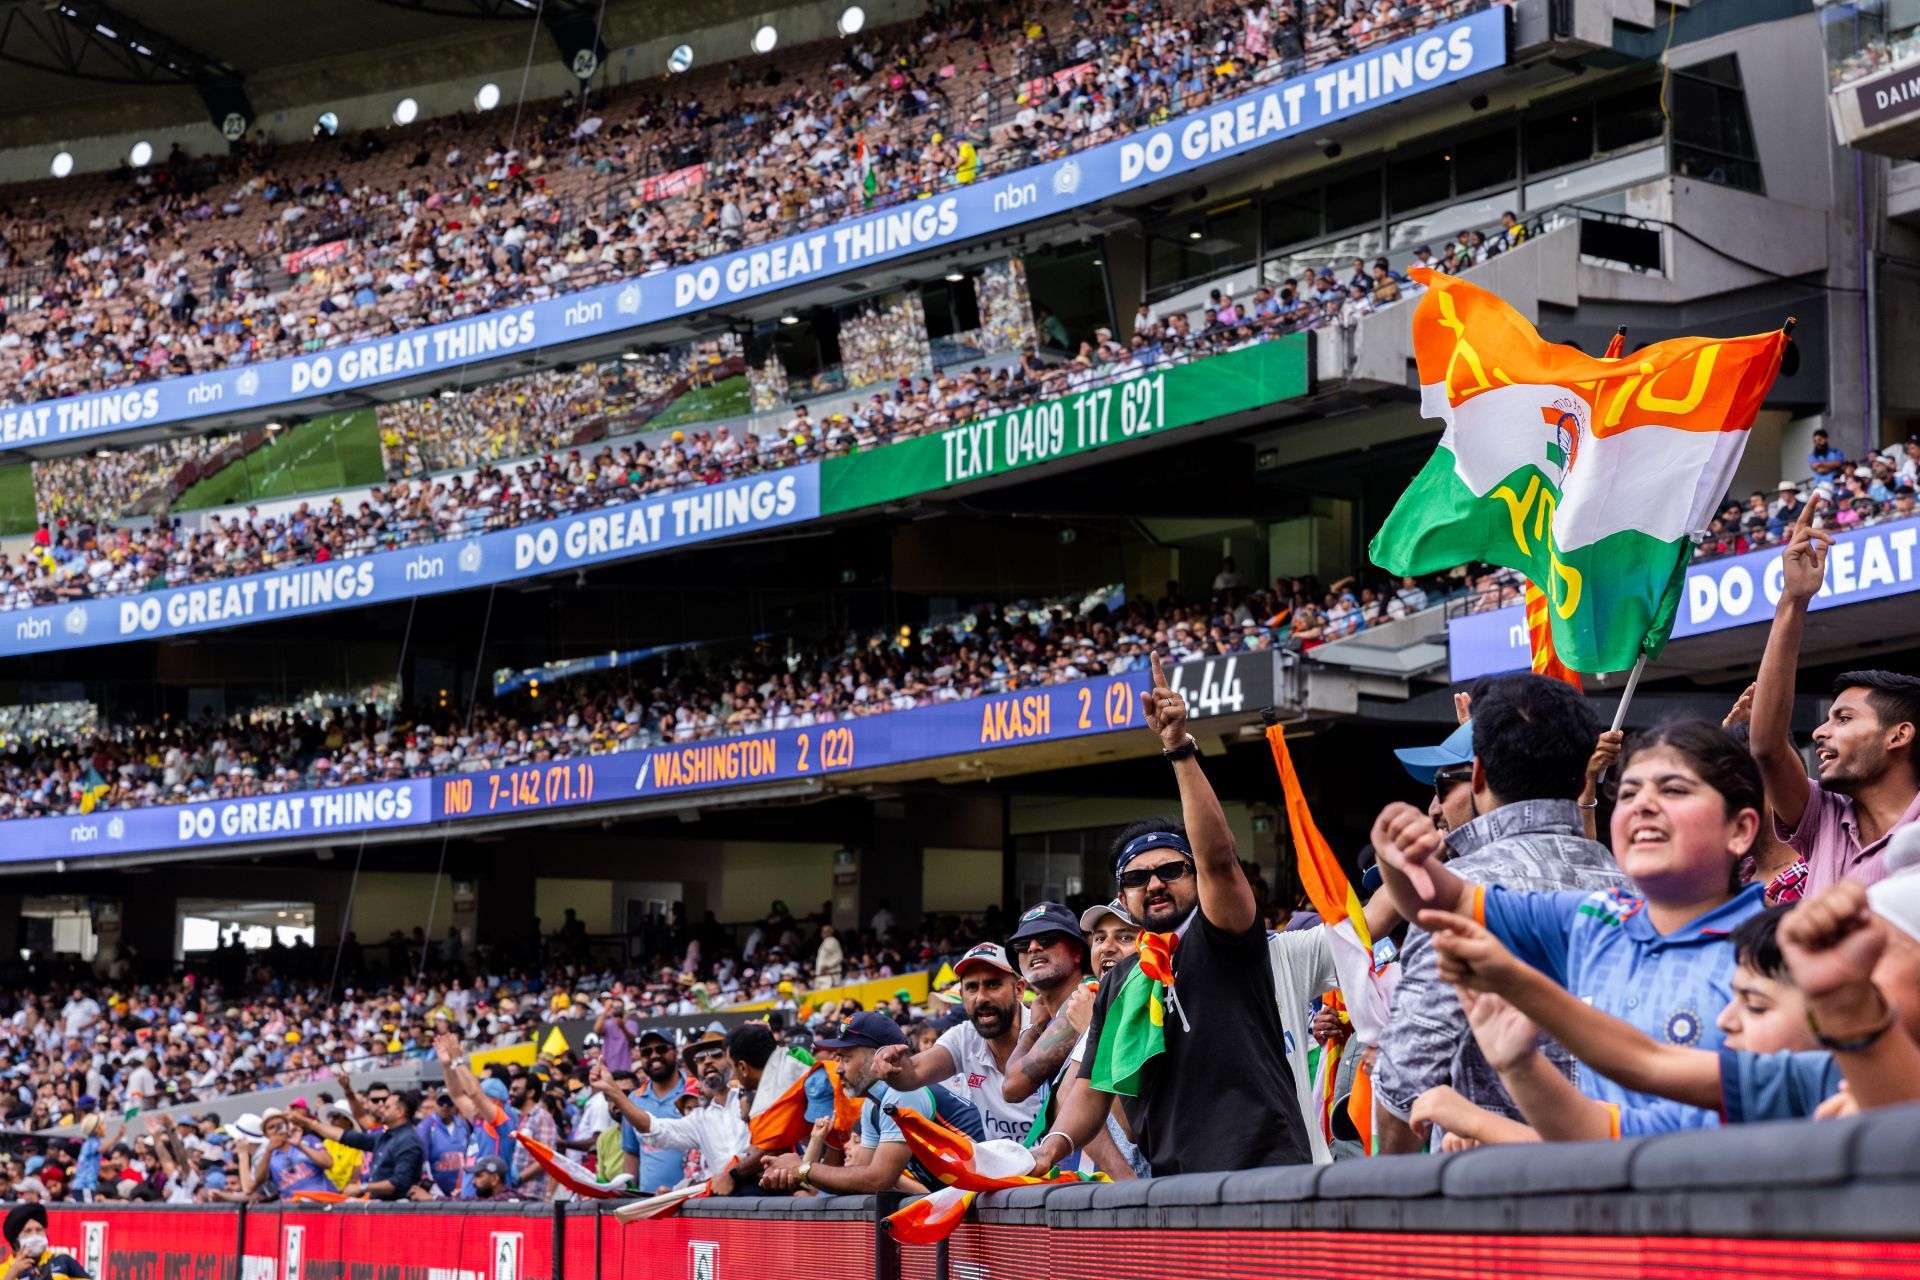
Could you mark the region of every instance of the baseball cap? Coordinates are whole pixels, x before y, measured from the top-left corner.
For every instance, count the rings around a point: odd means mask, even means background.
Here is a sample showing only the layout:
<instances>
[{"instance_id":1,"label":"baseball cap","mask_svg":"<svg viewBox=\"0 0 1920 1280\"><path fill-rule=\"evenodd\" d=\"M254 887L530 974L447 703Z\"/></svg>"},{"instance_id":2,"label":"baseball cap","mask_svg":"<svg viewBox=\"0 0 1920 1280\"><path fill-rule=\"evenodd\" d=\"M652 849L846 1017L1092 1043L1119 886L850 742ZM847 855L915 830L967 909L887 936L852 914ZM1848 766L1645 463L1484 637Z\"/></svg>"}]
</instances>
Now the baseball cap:
<instances>
[{"instance_id":1,"label":"baseball cap","mask_svg":"<svg viewBox=\"0 0 1920 1280\"><path fill-rule=\"evenodd\" d=\"M1472 740L1472 722L1469 718L1436 746L1395 749L1394 754L1409 774L1422 785L1432 785L1437 771L1442 768L1470 763L1474 760Z\"/></svg>"},{"instance_id":2,"label":"baseball cap","mask_svg":"<svg viewBox=\"0 0 1920 1280\"><path fill-rule=\"evenodd\" d=\"M978 944L965 953L954 967L956 974L963 974L970 964L983 964L1010 974L1017 973L1003 946L989 942Z\"/></svg>"},{"instance_id":3,"label":"baseball cap","mask_svg":"<svg viewBox=\"0 0 1920 1280\"><path fill-rule=\"evenodd\" d=\"M642 1031L635 1046L652 1041L658 1041L674 1048L675 1042L672 1036L661 1028L655 1027L650 1027Z\"/></svg>"},{"instance_id":4,"label":"baseball cap","mask_svg":"<svg viewBox=\"0 0 1920 1280\"><path fill-rule=\"evenodd\" d=\"M1138 928L1138 923L1124 907L1119 898L1108 903L1091 906L1083 911L1079 919L1079 925L1082 933L1091 932L1103 917L1110 915L1119 919L1123 924Z\"/></svg>"},{"instance_id":5,"label":"baseball cap","mask_svg":"<svg viewBox=\"0 0 1920 1280\"><path fill-rule=\"evenodd\" d=\"M906 1040L897 1023L887 1015L876 1012L863 1012L846 1021L836 1038L816 1040L815 1048L843 1049L856 1047L875 1048L907 1044Z\"/></svg>"},{"instance_id":6,"label":"baseball cap","mask_svg":"<svg viewBox=\"0 0 1920 1280\"><path fill-rule=\"evenodd\" d=\"M1078 941L1081 933L1076 916L1063 905L1053 902L1042 902L1028 909L1020 918L1010 940L1016 944L1032 938L1049 934L1063 934Z\"/></svg>"},{"instance_id":7,"label":"baseball cap","mask_svg":"<svg viewBox=\"0 0 1920 1280\"><path fill-rule=\"evenodd\" d=\"M509 1175L507 1163L500 1157L495 1155L489 1155L478 1158L473 1165L473 1172L477 1174L482 1172L491 1173L505 1180Z\"/></svg>"}]
</instances>

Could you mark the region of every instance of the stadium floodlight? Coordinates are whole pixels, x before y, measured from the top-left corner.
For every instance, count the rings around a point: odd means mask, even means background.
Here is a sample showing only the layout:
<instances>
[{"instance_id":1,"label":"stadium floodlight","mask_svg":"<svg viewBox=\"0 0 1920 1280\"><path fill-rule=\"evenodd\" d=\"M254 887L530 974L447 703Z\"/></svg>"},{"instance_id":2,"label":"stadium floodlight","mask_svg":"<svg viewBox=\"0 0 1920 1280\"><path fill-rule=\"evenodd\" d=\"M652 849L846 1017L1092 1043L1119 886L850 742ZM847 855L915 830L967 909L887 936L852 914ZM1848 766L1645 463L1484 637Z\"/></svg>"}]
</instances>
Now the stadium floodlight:
<instances>
[{"instance_id":1,"label":"stadium floodlight","mask_svg":"<svg viewBox=\"0 0 1920 1280\"><path fill-rule=\"evenodd\" d=\"M419 105L416 99L409 96L401 99L394 108L392 115L394 125L404 126L413 122L418 117Z\"/></svg>"},{"instance_id":2,"label":"stadium floodlight","mask_svg":"<svg viewBox=\"0 0 1920 1280\"><path fill-rule=\"evenodd\" d=\"M671 74L678 74L683 73L692 67L694 59L694 53L690 46L683 43L674 48L668 57L668 69Z\"/></svg>"},{"instance_id":3,"label":"stadium floodlight","mask_svg":"<svg viewBox=\"0 0 1920 1280\"><path fill-rule=\"evenodd\" d=\"M51 164L51 174L57 178L64 178L70 175L74 169L75 161L71 153L63 150L57 153L53 158Z\"/></svg>"},{"instance_id":4,"label":"stadium floodlight","mask_svg":"<svg viewBox=\"0 0 1920 1280\"><path fill-rule=\"evenodd\" d=\"M838 21L838 28L841 35L848 36L856 34L863 28L866 14L860 5L849 5L843 12Z\"/></svg>"},{"instance_id":5,"label":"stadium floodlight","mask_svg":"<svg viewBox=\"0 0 1920 1280\"><path fill-rule=\"evenodd\" d=\"M314 137L331 137L336 135L340 126L340 120L336 113L331 111L327 111L320 114L314 123L312 132Z\"/></svg>"},{"instance_id":6,"label":"stadium floodlight","mask_svg":"<svg viewBox=\"0 0 1920 1280\"><path fill-rule=\"evenodd\" d=\"M752 38L752 48L755 53L764 55L771 53L777 44L778 34L774 26L768 24L760 27L754 34Z\"/></svg>"},{"instance_id":7,"label":"stadium floodlight","mask_svg":"<svg viewBox=\"0 0 1920 1280\"><path fill-rule=\"evenodd\" d=\"M474 106L478 111L485 112L494 109L499 103L501 99L501 89L497 83L489 81L483 84L476 92L474 99Z\"/></svg>"},{"instance_id":8,"label":"stadium floodlight","mask_svg":"<svg viewBox=\"0 0 1920 1280\"><path fill-rule=\"evenodd\" d=\"M128 159L131 166L138 168L143 167L150 163L153 157L153 148L151 142L144 140L140 140L135 143L130 150Z\"/></svg>"}]
</instances>

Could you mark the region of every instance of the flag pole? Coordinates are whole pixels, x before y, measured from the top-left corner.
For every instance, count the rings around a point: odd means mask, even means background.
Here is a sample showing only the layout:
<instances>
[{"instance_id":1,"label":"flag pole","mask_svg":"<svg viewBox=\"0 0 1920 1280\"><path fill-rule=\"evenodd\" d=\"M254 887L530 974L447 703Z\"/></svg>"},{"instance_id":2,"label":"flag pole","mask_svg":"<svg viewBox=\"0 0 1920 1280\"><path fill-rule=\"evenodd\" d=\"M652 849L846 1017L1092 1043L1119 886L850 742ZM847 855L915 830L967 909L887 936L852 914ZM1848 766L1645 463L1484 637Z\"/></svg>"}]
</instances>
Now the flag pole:
<instances>
[{"instance_id":1,"label":"flag pole","mask_svg":"<svg viewBox=\"0 0 1920 1280\"><path fill-rule=\"evenodd\" d=\"M1647 663L1647 655L1643 648L1630 672L1626 686L1622 693L1611 727L1611 731L1619 731L1622 727L1625 716Z\"/></svg>"}]
</instances>

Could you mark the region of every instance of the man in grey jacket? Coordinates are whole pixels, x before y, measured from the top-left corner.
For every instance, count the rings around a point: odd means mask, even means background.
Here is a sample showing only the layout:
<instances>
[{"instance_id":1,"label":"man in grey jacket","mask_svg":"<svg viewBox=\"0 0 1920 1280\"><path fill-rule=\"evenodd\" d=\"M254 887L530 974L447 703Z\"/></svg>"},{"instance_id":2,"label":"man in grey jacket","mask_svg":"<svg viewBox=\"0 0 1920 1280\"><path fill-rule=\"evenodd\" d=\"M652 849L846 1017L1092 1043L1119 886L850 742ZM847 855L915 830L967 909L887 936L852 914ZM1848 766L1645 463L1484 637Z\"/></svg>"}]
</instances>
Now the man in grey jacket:
<instances>
[{"instance_id":1,"label":"man in grey jacket","mask_svg":"<svg viewBox=\"0 0 1920 1280\"><path fill-rule=\"evenodd\" d=\"M1473 767L1470 783L1475 817L1447 833L1448 868L1468 881L1530 891L1597 889L1626 883L1608 848L1584 836L1579 802L1602 725L1583 697L1564 683L1527 673L1487 681L1472 698ZM1449 1084L1472 1103L1517 1120L1519 1113L1476 1044L1452 989L1438 978L1430 938L1414 926L1402 951L1401 974L1373 1073L1380 1150L1390 1153L1420 1150L1422 1141L1409 1125L1413 1104L1430 1088ZM1571 1062L1556 1044L1549 1055L1571 1077Z\"/></svg>"}]
</instances>

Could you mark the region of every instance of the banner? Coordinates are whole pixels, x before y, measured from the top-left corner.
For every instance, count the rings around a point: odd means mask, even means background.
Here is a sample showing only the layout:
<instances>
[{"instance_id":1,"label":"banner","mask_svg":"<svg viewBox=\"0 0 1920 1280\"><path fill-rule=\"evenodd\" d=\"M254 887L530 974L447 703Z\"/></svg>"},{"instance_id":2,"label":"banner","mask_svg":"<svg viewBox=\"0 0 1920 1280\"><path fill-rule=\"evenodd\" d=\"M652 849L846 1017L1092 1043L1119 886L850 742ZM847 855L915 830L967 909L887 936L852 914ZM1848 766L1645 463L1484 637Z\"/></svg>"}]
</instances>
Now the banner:
<instances>
[{"instance_id":1,"label":"banner","mask_svg":"<svg viewBox=\"0 0 1920 1280\"><path fill-rule=\"evenodd\" d=\"M649 202L703 189L706 181L706 163L702 162L661 175L643 178L640 184L639 195L642 200Z\"/></svg>"},{"instance_id":2,"label":"banner","mask_svg":"<svg viewBox=\"0 0 1920 1280\"><path fill-rule=\"evenodd\" d=\"M772 242L653 274L496 312L313 353L116 390L0 409L0 447L104 436L219 414L246 413L319 402L345 391L636 329L1004 232L1023 223L1110 201L1117 196L1292 137L1310 137L1328 125L1501 66L1507 61L1507 6L1498 6L1084 152Z\"/></svg>"},{"instance_id":3,"label":"banner","mask_svg":"<svg viewBox=\"0 0 1920 1280\"><path fill-rule=\"evenodd\" d=\"M547 1204L456 1205L446 1204L322 1208L248 1206L244 1219L243 1280L473 1280L535 1280L556 1275L554 1206ZM567 1220L565 1252L569 1264L577 1257L589 1265L577 1274L591 1276L595 1219L583 1215ZM122 1273L143 1280L173 1275L169 1270Z\"/></svg>"},{"instance_id":4,"label":"banner","mask_svg":"<svg viewBox=\"0 0 1920 1280\"><path fill-rule=\"evenodd\" d=\"M344 238L294 250L282 255L283 266L288 273L296 274L311 267L327 264L344 259L348 251L348 241Z\"/></svg>"},{"instance_id":5,"label":"banner","mask_svg":"<svg viewBox=\"0 0 1920 1280\"><path fill-rule=\"evenodd\" d=\"M297 844L351 832L423 829L440 823L538 813L593 805L783 782L1141 728L1139 701L1150 675L1139 671L805 727L429 778L0 823L0 864L206 848ZM1274 702L1274 654L1269 651L1179 663L1167 670L1171 687L1185 698L1195 719L1252 713Z\"/></svg>"},{"instance_id":6,"label":"banner","mask_svg":"<svg viewBox=\"0 0 1920 1280\"><path fill-rule=\"evenodd\" d=\"M818 517L818 466L810 464L467 538L175 588L0 613L0 656L39 653L196 632L471 588L622 559L809 520Z\"/></svg>"},{"instance_id":7,"label":"banner","mask_svg":"<svg viewBox=\"0 0 1920 1280\"><path fill-rule=\"evenodd\" d=\"M51 1206L48 1234L51 1247L74 1257L94 1280L142 1280L162 1276L184 1280L228 1280L237 1273L240 1243L236 1211L231 1206L173 1206L134 1210L64 1203Z\"/></svg>"},{"instance_id":8,"label":"banner","mask_svg":"<svg viewBox=\"0 0 1920 1280\"><path fill-rule=\"evenodd\" d=\"M1825 584L1809 607L1816 611L1891 597L1920 590L1920 516L1900 521L1836 531L1827 566ZM1674 640L1771 621L1782 590L1781 550L1778 546L1688 566ZM1513 606L1449 620L1448 629L1450 678L1457 682L1505 672L1531 669L1531 657L1523 606Z\"/></svg>"},{"instance_id":9,"label":"banner","mask_svg":"<svg viewBox=\"0 0 1920 1280\"><path fill-rule=\"evenodd\" d=\"M1054 461L1306 394L1308 334L1296 334L1190 363L1153 367L1126 379L866 452L828 459L821 464L820 503L823 515L869 506Z\"/></svg>"},{"instance_id":10,"label":"banner","mask_svg":"<svg viewBox=\"0 0 1920 1280\"><path fill-rule=\"evenodd\" d=\"M819 1007L852 999L868 1010L880 1009L894 998L896 992L903 990L908 992L913 1007L920 1008L928 1000L930 976L926 970L916 972L819 990L809 990L800 982L795 982L795 998L798 1004ZM727 1006L727 1012L759 1012L775 1009L777 1001L765 1000Z\"/></svg>"}]
</instances>

